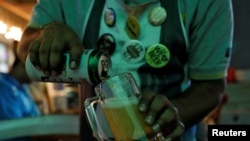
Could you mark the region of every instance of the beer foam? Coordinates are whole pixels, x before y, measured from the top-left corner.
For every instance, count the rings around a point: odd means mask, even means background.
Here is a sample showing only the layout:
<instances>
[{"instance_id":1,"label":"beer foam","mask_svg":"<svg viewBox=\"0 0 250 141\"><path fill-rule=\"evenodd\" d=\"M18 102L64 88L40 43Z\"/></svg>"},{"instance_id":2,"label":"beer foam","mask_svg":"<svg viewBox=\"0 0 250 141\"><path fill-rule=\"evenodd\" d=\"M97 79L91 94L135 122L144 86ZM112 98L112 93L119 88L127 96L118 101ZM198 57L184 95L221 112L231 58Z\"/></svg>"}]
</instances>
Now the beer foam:
<instances>
[{"instance_id":1,"label":"beer foam","mask_svg":"<svg viewBox=\"0 0 250 141\"><path fill-rule=\"evenodd\" d=\"M103 101L101 105L104 107L111 107L113 108L122 107L126 105L135 104L139 103L138 102L138 100L136 96L133 96L128 98L126 97L120 97L116 98L118 97L106 99L105 98L104 103Z\"/></svg>"}]
</instances>

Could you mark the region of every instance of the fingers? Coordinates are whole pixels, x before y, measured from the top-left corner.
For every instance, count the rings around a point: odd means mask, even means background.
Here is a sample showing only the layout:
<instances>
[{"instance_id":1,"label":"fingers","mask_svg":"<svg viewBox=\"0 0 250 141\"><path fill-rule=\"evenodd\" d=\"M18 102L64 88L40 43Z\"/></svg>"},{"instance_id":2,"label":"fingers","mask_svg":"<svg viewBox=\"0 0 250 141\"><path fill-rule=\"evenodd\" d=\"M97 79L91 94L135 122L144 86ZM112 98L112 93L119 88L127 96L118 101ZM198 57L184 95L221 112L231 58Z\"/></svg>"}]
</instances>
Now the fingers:
<instances>
[{"instance_id":1,"label":"fingers","mask_svg":"<svg viewBox=\"0 0 250 141\"><path fill-rule=\"evenodd\" d=\"M49 61L50 53L50 48L49 48L51 44L52 40L51 38L46 38L44 39L43 39L40 45L39 51L39 55L40 67L44 72L46 76L50 75L50 65ZM42 46L44 47L41 47Z\"/></svg>"},{"instance_id":2,"label":"fingers","mask_svg":"<svg viewBox=\"0 0 250 141\"><path fill-rule=\"evenodd\" d=\"M162 132L166 133L170 132L168 130L172 127L170 126L175 126L175 122L179 120L179 118L177 114L177 110L171 106L169 106L169 107L165 109L163 113L159 116L158 120L156 121L152 127L153 131L157 133L158 132L162 131L163 129L167 130Z\"/></svg>"},{"instance_id":3,"label":"fingers","mask_svg":"<svg viewBox=\"0 0 250 141\"><path fill-rule=\"evenodd\" d=\"M80 58L82 54L83 47L81 41L75 32L65 25L57 23L52 23L51 25L47 25L41 30L40 35L30 46L29 54L32 64L38 68L44 71L45 75L56 75L59 73L61 73L65 65L65 54L66 52L70 52L70 67L71 69L75 69L79 66Z\"/></svg>"},{"instance_id":4,"label":"fingers","mask_svg":"<svg viewBox=\"0 0 250 141\"><path fill-rule=\"evenodd\" d=\"M38 69L40 69L39 53L39 50L41 42L40 40L38 40L34 41L34 42L30 44L29 51L29 56L30 60L34 66Z\"/></svg>"},{"instance_id":5,"label":"fingers","mask_svg":"<svg viewBox=\"0 0 250 141\"><path fill-rule=\"evenodd\" d=\"M51 73L54 76L58 75L56 74L61 74L61 73L64 69L65 64L66 60L64 54L65 54L64 50L66 50L62 47L64 47L64 42L57 40L59 39L54 39L52 43L51 44L50 51L49 55L50 55L48 59L49 64Z\"/></svg>"},{"instance_id":6,"label":"fingers","mask_svg":"<svg viewBox=\"0 0 250 141\"><path fill-rule=\"evenodd\" d=\"M148 108L149 107L150 107L151 102L154 96L155 95L153 91L147 89L143 91L142 94L143 94L139 101L139 111L143 112L147 112Z\"/></svg>"},{"instance_id":7,"label":"fingers","mask_svg":"<svg viewBox=\"0 0 250 141\"><path fill-rule=\"evenodd\" d=\"M148 113L145 119L146 123L149 123L147 124L152 125L158 117L160 112L162 111L168 106L166 102L165 101L165 96L161 95L158 96L153 98L155 99L152 101L147 113Z\"/></svg>"},{"instance_id":8,"label":"fingers","mask_svg":"<svg viewBox=\"0 0 250 141\"><path fill-rule=\"evenodd\" d=\"M166 138L175 139L181 136L183 133L185 129L184 124L181 122L177 122L177 125L175 129L174 127L174 129L171 133L166 136Z\"/></svg>"},{"instance_id":9,"label":"fingers","mask_svg":"<svg viewBox=\"0 0 250 141\"><path fill-rule=\"evenodd\" d=\"M145 120L147 124L151 125L151 128L154 133L160 133L164 134L165 137L174 139L181 136L184 131L184 125L180 120L178 111L168 99L163 95L155 94L153 91L147 90L142 93L142 96L139 102L139 110L142 112L146 113Z\"/></svg>"},{"instance_id":10,"label":"fingers","mask_svg":"<svg viewBox=\"0 0 250 141\"><path fill-rule=\"evenodd\" d=\"M70 42L69 46L71 46L70 51L70 67L71 69L75 69L79 66L80 58L82 54L83 46L81 42L79 41L81 40L75 40L71 42Z\"/></svg>"},{"instance_id":11,"label":"fingers","mask_svg":"<svg viewBox=\"0 0 250 141\"><path fill-rule=\"evenodd\" d=\"M181 137L185 129L184 125L180 120L178 115L178 111L174 108L168 108L168 109L163 112L163 113L155 123L153 124L152 129L155 133L162 133L166 139L175 139Z\"/></svg>"},{"instance_id":12,"label":"fingers","mask_svg":"<svg viewBox=\"0 0 250 141\"><path fill-rule=\"evenodd\" d=\"M160 117L155 123L152 127L153 131L156 133L162 132L165 136L166 138L170 138L174 139L180 137L183 133L185 129L185 127L183 123L181 122L179 118L177 109L173 108L168 108L168 109L164 111L164 112Z\"/></svg>"}]
</instances>

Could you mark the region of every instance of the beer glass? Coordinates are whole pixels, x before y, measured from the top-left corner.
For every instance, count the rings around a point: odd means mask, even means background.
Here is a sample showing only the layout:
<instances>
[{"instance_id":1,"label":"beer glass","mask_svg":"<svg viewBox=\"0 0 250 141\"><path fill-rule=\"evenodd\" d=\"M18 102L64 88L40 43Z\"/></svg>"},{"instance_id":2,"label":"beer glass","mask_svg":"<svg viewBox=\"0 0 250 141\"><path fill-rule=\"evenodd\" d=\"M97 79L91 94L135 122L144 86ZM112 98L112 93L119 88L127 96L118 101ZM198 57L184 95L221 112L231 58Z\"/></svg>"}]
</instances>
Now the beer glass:
<instances>
[{"instance_id":1,"label":"beer glass","mask_svg":"<svg viewBox=\"0 0 250 141\"><path fill-rule=\"evenodd\" d=\"M98 84L94 89L97 96L90 98L86 99L85 104L85 108L89 122L93 132L93 135L100 141L160 141L164 140L160 133L153 133L150 126L145 123L143 114L139 112L138 107L137 109L138 100L141 94L131 74L129 73L123 73L118 75L111 77Z\"/></svg>"}]
</instances>

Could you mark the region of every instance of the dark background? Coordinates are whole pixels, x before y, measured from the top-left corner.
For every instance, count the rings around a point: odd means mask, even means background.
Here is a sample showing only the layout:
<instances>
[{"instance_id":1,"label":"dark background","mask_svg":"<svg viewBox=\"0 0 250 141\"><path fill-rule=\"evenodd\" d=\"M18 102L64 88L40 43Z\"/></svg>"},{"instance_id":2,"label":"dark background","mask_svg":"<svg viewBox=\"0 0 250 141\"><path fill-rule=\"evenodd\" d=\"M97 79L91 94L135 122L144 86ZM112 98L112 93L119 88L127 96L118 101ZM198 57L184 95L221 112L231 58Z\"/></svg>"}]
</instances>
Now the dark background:
<instances>
[{"instance_id":1,"label":"dark background","mask_svg":"<svg viewBox=\"0 0 250 141\"><path fill-rule=\"evenodd\" d=\"M234 29L233 46L232 53L231 66L235 68L236 69L250 69L250 0L232 0L233 5L234 21Z\"/></svg>"}]
</instances>

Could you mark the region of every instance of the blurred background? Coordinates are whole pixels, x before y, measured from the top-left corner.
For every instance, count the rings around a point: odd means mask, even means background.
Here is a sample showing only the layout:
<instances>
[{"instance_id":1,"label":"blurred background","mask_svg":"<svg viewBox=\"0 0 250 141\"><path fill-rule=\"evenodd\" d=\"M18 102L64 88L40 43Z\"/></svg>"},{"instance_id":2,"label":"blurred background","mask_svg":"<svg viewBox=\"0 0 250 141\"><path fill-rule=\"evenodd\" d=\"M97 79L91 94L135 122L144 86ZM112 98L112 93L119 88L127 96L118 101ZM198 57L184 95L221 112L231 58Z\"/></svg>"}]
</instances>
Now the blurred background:
<instances>
[{"instance_id":1,"label":"blurred background","mask_svg":"<svg viewBox=\"0 0 250 141\"><path fill-rule=\"evenodd\" d=\"M29 135L33 136L32 140L44 140L48 141L53 140L65 140L69 141L78 140L79 126L79 120L78 113L79 115L78 90L78 85L70 84L33 82L28 85L31 96L33 100L34 100L40 111L41 116L33 118L28 118L12 120L0 120L0 140L15 137L25 136ZM0 72L4 73L8 73L15 57L12 49L14 44L16 45L20 40L23 31L29 20L32 9L36 2L36 0L0 0ZM1 89L0 92L1 95Z\"/></svg>"},{"instance_id":2,"label":"blurred background","mask_svg":"<svg viewBox=\"0 0 250 141\"><path fill-rule=\"evenodd\" d=\"M232 58L228 72L228 83L221 105L204 120L208 124L250 124L250 42L250 20L249 16L250 10L250 0L232 0L233 4L234 20L235 27L234 28L234 38L233 43ZM78 116L78 92L77 85L50 83L39 83L35 82L30 84L30 88L33 92L32 96L36 102L41 111L42 115L69 115L74 116L62 120L62 123L58 123L58 125L65 124L64 120L71 120L73 125L68 125L70 128L66 131L71 130L71 134L77 133L78 128L74 126L78 124L77 114ZM17 42L21 39L22 32L29 20L32 8L36 2L36 0L0 0L0 72L8 72L10 63L13 57L9 52L9 49L13 42ZM0 121L0 134L4 132L3 122ZM54 122L61 122L57 118L53 117L47 121L52 120ZM43 127L46 128L51 127L54 131L57 128L50 125ZM39 121L36 121L36 124L43 124ZM11 125L15 126L16 122ZM41 120L47 120L46 118Z\"/></svg>"}]
</instances>

